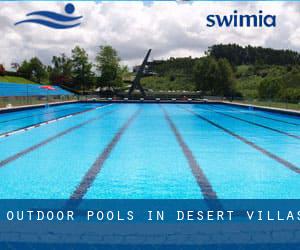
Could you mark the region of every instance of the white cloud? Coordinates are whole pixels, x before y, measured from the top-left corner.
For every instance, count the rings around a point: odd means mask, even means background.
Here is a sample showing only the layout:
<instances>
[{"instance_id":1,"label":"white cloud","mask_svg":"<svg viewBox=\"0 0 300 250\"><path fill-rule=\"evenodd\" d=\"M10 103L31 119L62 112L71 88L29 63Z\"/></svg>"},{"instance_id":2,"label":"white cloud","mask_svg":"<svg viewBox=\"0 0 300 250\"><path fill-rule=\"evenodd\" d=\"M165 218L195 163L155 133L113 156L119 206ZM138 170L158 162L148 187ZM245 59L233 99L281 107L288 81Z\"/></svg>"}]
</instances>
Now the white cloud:
<instances>
[{"instance_id":1,"label":"white cloud","mask_svg":"<svg viewBox=\"0 0 300 250\"><path fill-rule=\"evenodd\" d=\"M199 56L203 55L208 46L218 43L238 43L244 45L250 44L252 45L300 50L299 19L299 3L285 3L275 2L257 3L203 2L196 2L184 4L179 4L175 2L152 2L147 4L140 2L77 2L75 15L84 15L81 27L67 30L55 30L32 24L14 26L15 22L24 19L27 13L36 10L49 10L63 13L65 3L39 2L0 2L0 31L2 35L0 42L0 63L4 63L8 68L11 62L20 61L35 56L40 57L44 63L50 63L52 55L63 53L70 55L71 50L75 45L79 45L87 50L91 58L94 59L98 45L109 44L116 48L124 62L132 65L140 62L148 48L153 48L152 58L157 59L166 58L172 56ZM241 13L257 13L260 9L266 14L277 14L277 28L206 28L206 15L211 14L232 14L233 10L237 10Z\"/></svg>"}]
</instances>

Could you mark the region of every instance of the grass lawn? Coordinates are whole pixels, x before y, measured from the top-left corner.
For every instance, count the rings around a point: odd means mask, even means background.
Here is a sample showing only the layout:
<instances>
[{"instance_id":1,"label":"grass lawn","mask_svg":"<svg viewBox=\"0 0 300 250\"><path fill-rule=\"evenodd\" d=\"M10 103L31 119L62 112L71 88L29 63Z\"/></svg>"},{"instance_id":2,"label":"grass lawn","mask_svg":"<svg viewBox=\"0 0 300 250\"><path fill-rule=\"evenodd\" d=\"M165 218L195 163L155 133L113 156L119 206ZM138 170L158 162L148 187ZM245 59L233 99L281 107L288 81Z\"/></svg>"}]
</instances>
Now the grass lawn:
<instances>
[{"instance_id":1,"label":"grass lawn","mask_svg":"<svg viewBox=\"0 0 300 250\"><path fill-rule=\"evenodd\" d=\"M0 82L8 82L13 83L28 84L36 84L36 83L29 80L21 77L9 76L0 76Z\"/></svg>"}]
</instances>

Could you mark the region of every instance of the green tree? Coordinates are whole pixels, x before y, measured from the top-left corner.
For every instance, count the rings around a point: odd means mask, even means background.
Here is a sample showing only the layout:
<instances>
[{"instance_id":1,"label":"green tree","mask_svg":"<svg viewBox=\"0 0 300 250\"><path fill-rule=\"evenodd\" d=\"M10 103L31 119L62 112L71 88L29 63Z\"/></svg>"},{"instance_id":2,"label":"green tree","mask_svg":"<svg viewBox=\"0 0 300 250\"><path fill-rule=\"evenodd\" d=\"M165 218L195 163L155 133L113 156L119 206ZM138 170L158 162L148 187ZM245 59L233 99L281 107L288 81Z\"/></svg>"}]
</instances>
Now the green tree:
<instances>
[{"instance_id":1,"label":"green tree","mask_svg":"<svg viewBox=\"0 0 300 250\"><path fill-rule=\"evenodd\" d=\"M28 79L32 78L31 77L32 72L31 69L30 63L28 61L24 60L21 64L18 70L18 73L22 76Z\"/></svg>"},{"instance_id":2,"label":"green tree","mask_svg":"<svg viewBox=\"0 0 300 250\"><path fill-rule=\"evenodd\" d=\"M78 46L76 46L72 51L72 71L73 79L75 87L84 91L92 87L94 82L94 77L92 70L92 64L89 60L87 52L82 48Z\"/></svg>"},{"instance_id":3,"label":"green tree","mask_svg":"<svg viewBox=\"0 0 300 250\"><path fill-rule=\"evenodd\" d=\"M72 60L65 55L66 54L62 54L59 56L53 56L52 61L52 67L50 67L50 79L51 83L56 84L63 84L63 85L67 84L67 85L71 84L72 80Z\"/></svg>"},{"instance_id":4,"label":"green tree","mask_svg":"<svg viewBox=\"0 0 300 250\"><path fill-rule=\"evenodd\" d=\"M221 59L217 60L212 57L205 57L197 60L195 64L194 69L194 80L196 84L197 89L212 95L226 96L230 96L233 92L234 82L234 75L233 70L230 64L227 59Z\"/></svg>"},{"instance_id":5,"label":"green tree","mask_svg":"<svg viewBox=\"0 0 300 250\"><path fill-rule=\"evenodd\" d=\"M47 73L46 66L44 66L42 62L36 57L33 57L29 62L25 60L22 63L18 70L18 74L19 73L23 76L33 81L35 81L39 83L41 83L42 80L47 78Z\"/></svg>"},{"instance_id":6,"label":"green tree","mask_svg":"<svg viewBox=\"0 0 300 250\"><path fill-rule=\"evenodd\" d=\"M214 90L213 92L217 95L231 96L233 94L234 86L234 75L233 70L230 64L227 59L221 59L216 63L218 64L217 77L216 82L215 80Z\"/></svg>"},{"instance_id":7,"label":"green tree","mask_svg":"<svg viewBox=\"0 0 300 250\"><path fill-rule=\"evenodd\" d=\"M128 71L127 67L125 68L120 67L120 58L119 58L116 50L110 46L100 46L100 49L96 57L96 68L100 75L99 81L99 85L112 87L121 85L122 79L122 75L127 71Z\"/></svg>"},{"instance_id":8,"label":"green tree","mask_svg":"<svg viewBox=\"0 0 300 250\"><path fill-rule=\"evenodd\" d=\"M196 84L196 88L204 92L213 92L214 89L216 84L214 83L218 80L217 78L218 70L218 66L217 62L214 58L210 57L203 57L205 58L198 59L195 64L193 71L194 79Z\"/></svg>"},{"instance_id":9,"label":"green tree","mask_svg":"<svg viewBox=\"0 0 300 250\"><path fill-rule=\"evenodd\" d=\"M267 78L269 79L265 79L259 84L258 91L259 97L263 99L273 99L279 96L283 84L282 79L278 78L273 79Z\"/></svg>"},{"instance_id":10,"label":"green tree","mask_svg":"<svg viewBox=\"0 0 300 250\"><path fill-rule=\"evenodd\" d=\"M42 79L47 77L47 73L46 68L42 63L37 57L35 57L31 59L29 63L30 64L31 74L31 79L38 82L40 84Z\"/></svg>"}]
</instances>

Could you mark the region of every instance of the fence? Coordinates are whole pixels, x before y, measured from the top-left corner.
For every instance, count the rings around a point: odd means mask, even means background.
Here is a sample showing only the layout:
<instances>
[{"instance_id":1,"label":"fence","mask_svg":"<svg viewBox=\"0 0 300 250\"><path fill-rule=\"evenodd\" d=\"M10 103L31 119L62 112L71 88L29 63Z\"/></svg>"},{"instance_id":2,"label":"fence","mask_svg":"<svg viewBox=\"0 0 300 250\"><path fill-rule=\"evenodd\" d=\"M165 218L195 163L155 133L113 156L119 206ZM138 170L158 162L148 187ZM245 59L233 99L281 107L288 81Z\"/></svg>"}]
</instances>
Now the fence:
<instances>
[{"instance_id":1,"label":"fence","mask_svg":"<svg viewBox=\"0 0 300 250\"><path fill-rule=\"evenodd\" d=\"M283 101L284 100L270 99L250 99L234 98L233 101L236 102L244 104L247 104L260 106L264 106L277 108L286 109L300 110L300 100L296 101L291 101L287 100Z\"/></svg>"},{"instance_id":2,"label":"fence","mask_svg":"<svg viewBox=\"0 0 300 250\"><path fill-rule=\"evenodd\" d=\"M46 103L75 100L78 98L74 94L61 88L58 86L54 86L54 90L41 89L42 85L36 84L28 84L6 83L0 83L0 108L6 107L17 106L30 105Z\"/></svg>"}]
</instances>

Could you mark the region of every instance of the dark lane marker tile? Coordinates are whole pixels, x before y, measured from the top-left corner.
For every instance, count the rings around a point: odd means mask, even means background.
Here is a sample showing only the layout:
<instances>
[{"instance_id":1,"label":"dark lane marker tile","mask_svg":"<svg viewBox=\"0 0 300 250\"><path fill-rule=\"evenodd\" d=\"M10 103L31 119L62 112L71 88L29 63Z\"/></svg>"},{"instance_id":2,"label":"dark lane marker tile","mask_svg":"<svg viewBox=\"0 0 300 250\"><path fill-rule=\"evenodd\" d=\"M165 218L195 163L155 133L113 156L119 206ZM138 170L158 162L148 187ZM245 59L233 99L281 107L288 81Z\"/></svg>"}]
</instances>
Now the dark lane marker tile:
<instances>
[{"instance_id":1,"label":"dark lane marker tile","mask_svg":"<svg viewBox=\"0 0 300 250\"><path fill-rule=\"evenodd\" d=\"M300 140L300 136L299 136L277 129L261 124L244 119L228 114L208 108L206 108L206 109L214 112L221 115L235 119L250 124L267 129L290 137Z\"/></svg>"},{"instance_id":2,"label":"dark lane marker tile","mask_svg":"<svg viewBox=\"0 0 300 250\"><path fill-rule=\"evenodd\" d=\"M70 197L71 200L81 200L87 192L88 190L91 186L96 178L98 174L101 170L105 162L113 149L120 140L122 136L135 119L140 113L142 109L138 109L126 122L119 130L114 136L112 140L110 142L98 157L89 169L87 173L85 175L76 189Z\"/></svg>"},{"instance_id":3,"label":"dark lane marker tile","mask_svg":"<svg viewBox=\"0 0 300 250\"><path fill-rule=\"evenodd\" d=\"M31 152L59 138L65 135L90 123L100 119L105 116L111 113L116 112L114 111L109 111L104 113L99 116L92 118L84 122L72 127L57 134L39 143L32 146L13 155L1 161L0 162L0 168L3 167L8 164Z\"/></svg>"},{"instance_id":4,"label":"dark lane marker tile","mask_svg":"<svg viewBox=\"0 0 300 250\"><path fill-rule=\"evenodd\" d=\"M186 158L191 169L192 173L196 180L196 181L202 192L204 199L210 200L214 200L218 199L217 195L205 174L200 166L194 157L192 152L184 141L179 131L174 123L171 119L168 113L164 107L160 106L164 114L164 116L176 138Z\"/></svg>"},{"instance_id":5,"label":"dark lane marker tile","mask_svg":"<svg viewBox=\"0 0 300 250\"><path fill-rule=\"evenodd\" d=\"M267 156L276 161L285 167L293 171L298 174L300 174L300 168L286 160L270 152L254 143L239 135L227 129L216 123L197 113L193 111L186 108L180 107L186 111L191 113L197 117L220 129L239 140L246 144L250 146Z\"/></svg>"}]
</instances>

